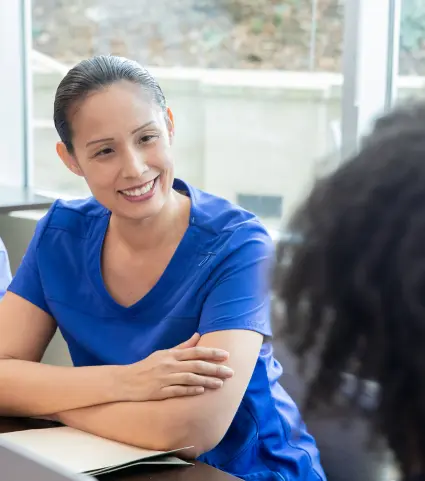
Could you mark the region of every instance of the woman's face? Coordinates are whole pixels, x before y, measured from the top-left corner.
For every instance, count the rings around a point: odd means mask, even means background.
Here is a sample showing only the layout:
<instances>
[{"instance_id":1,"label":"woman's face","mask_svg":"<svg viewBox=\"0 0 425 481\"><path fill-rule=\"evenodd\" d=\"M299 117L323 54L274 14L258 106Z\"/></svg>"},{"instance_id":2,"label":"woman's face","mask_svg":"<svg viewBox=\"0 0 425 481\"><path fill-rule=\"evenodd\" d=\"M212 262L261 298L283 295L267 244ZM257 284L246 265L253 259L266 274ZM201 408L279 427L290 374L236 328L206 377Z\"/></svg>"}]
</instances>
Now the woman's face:
<instances>
[{"instance_id":1,"label":"woman's face","mask_svg":"<svg viewBox=\"0 0 425 481\"><path fill-rule=\"evenodd\" d=\"M75 173L84 177L94 197L103 205L116 215L136 220L152 217L160 211L168 199L174 178L174 168L171 152L173 132L172 116L170 111L170 122L166 121L163 111L150 98L141 86L125 81L120 81L100 90L91 93L71 110L68 119L71 124L73 136L74 155L70 155L62 143L58 143L58 153L67 166Z\"/></svg>"}]
</instances>

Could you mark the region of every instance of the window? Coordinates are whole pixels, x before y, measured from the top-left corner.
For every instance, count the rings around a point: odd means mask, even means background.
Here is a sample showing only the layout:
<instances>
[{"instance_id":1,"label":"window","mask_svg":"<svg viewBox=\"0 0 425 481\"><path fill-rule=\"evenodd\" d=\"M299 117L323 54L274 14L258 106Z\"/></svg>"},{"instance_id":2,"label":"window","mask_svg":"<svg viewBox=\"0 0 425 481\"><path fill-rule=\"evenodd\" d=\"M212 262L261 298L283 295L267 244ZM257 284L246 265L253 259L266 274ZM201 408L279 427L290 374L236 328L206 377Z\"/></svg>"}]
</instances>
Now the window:
<instances>
[{"instance_id":1,"label":"window","mask_svg":"<svg viewBox=\"0 0 425 481\"><path fill-rule=\"evenodd\" d=\"M0 4L0 47L0 60L9 75L0 77L0 91L7 92L0 113L0 183L32 184L38 190L55 192L62 196L88 194L84 181L68 172L57 157L55 150L57 137L52 120L53 101L56 87L69 68L82 59L96 54L109 53L127 56L145 64L158 79L175 114L177 125L175 146L176 174L194 185L236 202L238 193L255 197L259 191L285 199L282 215L286 219L314 179L340 162L339 150L344 154L355 145L371 118L388 105L389 48L396 17L390 13L396 3L402 1L400 67L402 75L421 75L421 38L420 0L218 0L151 1L147 0L17 0ZM399 90L400 98L407 88L420 95L423 79L409 77ZM28 95L29 76L32 95Z\"/></svg>"},{"instance_id":2,"label":"window","mask_svg":"<svg viewBox=\"0 0 425 481\"><path fill-rule=\"evenodd\" d=\"M401 8L399 26L396 31L399 35L398 77L396 94L399 102L410 98L420 98L425 96L425 57L424 53L425 39L425 0L400 0Z\"/></svg>"},{"instance_id":3,"label":"window","mask_svg":"<svg viewBox=\"0 0 425 481\"><path fill-rule=\"evenodd\" d=\"M267 195L257 195L237 194L237 203L245 209L254 213L260 217L267 219L275 219L279 220L282 216L282 209L283 201L282 197Z\"/></svg>"},{"instance_id":4,"label":"window","mask_svg":"<svg viewBox=\"0 0 425 481\"><path fill-rule=\"evenodd\" d=\"M236 202L238 191L249 195L262 190L277 198L285 197L285 207L290 208L326 161L325 155L338 149L341 88L341 58L343 35L343 6L340 0L308 0L276 2L272 0L186 0L182 2L167 0L83 0L71 2L48 0L32 0L34 101L34 183L39 189L78 194L85 192L84 182L67 172L55 153L56 134L51 121L54 92L65 71L81 59L97 54L112 53L132 58L148 66L163 88L176 118L175 150L177 175L199 187ZM267 209L267 200L261 208Z\"/></svg>"}]
</instances>

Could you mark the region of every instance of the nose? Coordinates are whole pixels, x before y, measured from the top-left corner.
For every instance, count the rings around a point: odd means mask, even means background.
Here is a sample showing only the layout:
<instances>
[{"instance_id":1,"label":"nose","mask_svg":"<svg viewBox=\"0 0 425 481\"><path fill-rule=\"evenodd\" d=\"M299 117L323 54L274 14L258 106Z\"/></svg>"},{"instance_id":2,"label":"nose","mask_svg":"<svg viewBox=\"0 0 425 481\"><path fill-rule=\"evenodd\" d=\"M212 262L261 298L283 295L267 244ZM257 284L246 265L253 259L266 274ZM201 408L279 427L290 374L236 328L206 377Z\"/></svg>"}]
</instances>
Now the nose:
<instances>
[{"instance_id":1,"label":"nose","mask_svg":"<svg viewBox=\"0 0 425 481\"><path fill-rule=\"evenodd\" d=\"M149 167L146 163L143 154L139 151L129 149L124 156L123 160L122 169L122 174L124 178L140 178L143 174L149 170Z\"/></svg>"}]
</instances>

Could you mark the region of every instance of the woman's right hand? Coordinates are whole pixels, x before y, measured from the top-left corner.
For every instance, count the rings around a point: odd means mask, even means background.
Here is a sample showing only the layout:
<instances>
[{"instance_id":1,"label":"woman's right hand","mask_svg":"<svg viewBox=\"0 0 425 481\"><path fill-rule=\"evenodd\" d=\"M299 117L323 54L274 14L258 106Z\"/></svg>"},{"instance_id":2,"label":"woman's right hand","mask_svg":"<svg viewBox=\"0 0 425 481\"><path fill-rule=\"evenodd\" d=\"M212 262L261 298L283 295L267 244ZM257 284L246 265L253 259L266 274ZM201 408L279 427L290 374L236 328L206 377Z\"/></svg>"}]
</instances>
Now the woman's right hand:
<instances>
[{"instance_id":1,"label":"woman's right hand","mask_svg":"<svg viewBox=\"0 0 425 481\"><path fill-rule=\"evenodd\" d=\"M180 345L168 350L156 351L147 358L134 364L120 367L119 382L121 386L121 401L137 401L160 400L176 397L199 395L207 389L219 389L225 380L233 376L233 370L221 364L228 359L229 354L224 350L202 347L197 347L200 336L196 333L191 339Z\"/></svg>"}]
</instances>

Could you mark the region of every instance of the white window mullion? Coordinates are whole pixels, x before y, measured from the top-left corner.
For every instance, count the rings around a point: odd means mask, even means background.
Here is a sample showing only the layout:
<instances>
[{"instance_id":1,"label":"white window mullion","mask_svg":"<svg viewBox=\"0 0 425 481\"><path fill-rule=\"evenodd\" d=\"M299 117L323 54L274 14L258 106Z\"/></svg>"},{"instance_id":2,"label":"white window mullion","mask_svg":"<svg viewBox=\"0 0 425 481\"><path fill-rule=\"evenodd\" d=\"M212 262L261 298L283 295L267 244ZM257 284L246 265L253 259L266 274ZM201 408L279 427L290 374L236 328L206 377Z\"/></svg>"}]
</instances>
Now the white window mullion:
<instances>
[{"instance_id":1,"label":"white window mullion","mask_svg":"<svg viewBox=\"0 0 425 481\"><path fill-rule=\"evenodd\" d=\"M398 53L400 10L400 0L345 0L345 26L343 52L343 74L344 80L342 94L341 136L342 140L341 150L342 158L346 158L357 148L360 138L368 131L377 115L381 114L390 107L394 96L395 80L398 68Z\"/></svg>"}]
</instances>

